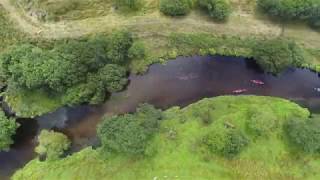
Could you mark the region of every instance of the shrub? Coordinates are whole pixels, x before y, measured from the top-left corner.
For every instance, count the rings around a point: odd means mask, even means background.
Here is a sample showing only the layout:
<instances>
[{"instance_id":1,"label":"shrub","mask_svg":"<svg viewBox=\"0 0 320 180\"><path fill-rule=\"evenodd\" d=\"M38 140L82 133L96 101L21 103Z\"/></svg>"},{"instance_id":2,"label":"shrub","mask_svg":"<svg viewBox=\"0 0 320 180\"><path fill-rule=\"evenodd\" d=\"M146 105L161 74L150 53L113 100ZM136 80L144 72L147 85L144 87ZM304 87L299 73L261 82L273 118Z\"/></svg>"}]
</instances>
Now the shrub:
<instances>
[{"instance_id":1,"label":"shrub","mask_svg":"<svg viewBox=\"0 0 320 180\"><path fill-rule=\"evenodd\" d=\"M274 128L276 127L277 123L277 117L273 114L271 110L265 110L267 109L261 110L257 110L260 108L256 108L253 110L255 110L254 114L247 120L247 126L248 130L254 134L256 136L265 136L271 133Z\"/></svg>"},{"instance_id":2,"label":"shrub","mask_svg":"<svg viewBox=\"0 0 320 180\"><path fill-rule=\"evenodd\" d=\"M211 17L217 20L221 21L225 20L230 16L231 12L231 6L228 0L199 0L199 6L205 10L209 15Z\"/></svg>"},{"instance_id":3,"label":"shrub","mask_svg":"<svg viewBox=\"0 0 320 180\"><path fill-rule=\"evenodd\" d=\"M262 41L255 46L253 48L253 56L256 60L259 65L267 72L273 73L275 74L279 73L284 70L290 66L299 66L304 61L304 57L303 50L295 43L287 40L281 39L271 39L273 40L268 40Z\"/></svg>"},{"instance_id":4,"label":"shrub","mask_svg":"<svg viewBox=\"0 0 320 180\"><path fill-rule=\"evenodd\" d=\"M297 119L289 120L285 125L285 131L288 137L290 142L297 147L303 150L303 151L311 153L320 152L320 118L313 118L315 119L301 120Z\"/></svg>"},{"instance_id":5,"label":"shrub","mask_svg":"<svg viewBox=\"0 0 320 180\"><path fill-rule=\"evenodd\" d=\"M125 63L128 58L128 51L129 49L132 45L133 41L132 34L127 31L121 30L123 31L118 31L113 33L109 39L108 50L107 55L110 60L114 63L119 64Z\"/></svg>"},{"instance_id":6,"label":"shrub","mask_svg":"<svg viewBox=\"0 0 320 180\"><path fill-rule=\"evenodd\" d=\"M222 126L216 125L215 128L202 138L202 143L207 147L210 152L215 153L222 155L226 157L233 157L237 155L248 145L249 141L247 137L240 131L236 129L228 128L224 126Z\"/></svg>"},{"instance_id":7,"label":"shrub","mask_svg":"<svg viewBox=\"0 0 320 180\"><path fill-rule=\"evenodd\" d=\"M320 18L320 1L314 0L277 0L279 1L273 0L258 0L257 3L258 7L271 16L281 18L285 20L305 20L309 21L311 25L315 26L319 23L317 20L319 16Z\"/></svg>"},{"instance_id":8,"label":"shrub","mask_svg":"<svg viewBox=\"0 0 320 180\"><path fill-rule=\"evenodd\" d=\"M188 14L191 10L192 6L192 0L160 0L160 11L166 15L173 16L180 16Z\"/></svg>"},{"instance_id":9,"label":"shrub","mask_svg":"<svg viewBox=\"0 0 320 180\"><path fill-rule=\"evenodd\" d=\"M128 54L129 58L134 59L143 59L145 57L146 53L146 52L145 48L144 43L140 42L134 42L132 46L130 48L128 52Z\"/></svg>"},{"instance_id":10,"label":"shrub","mask_svg":"<svg viewBox=\"0 0 320 180\"><path fill-rule=\"evenodd\" d=\"M64 134L55 132L54 131L42 130L39 136L38 137L39 144L36 148L35 151L40 155L45 155L48 161L49 160L56 160L60 158L66 150L68 150L70 146L70 142L69 140Z\"/></svg>"},{"instance_id":11,"label":"shrub","mask_svg":"<svg viewBox=\"0 0 320 180\"><path fill-rule=\"evenodd\" d=\"M153 106L144 104L140 106L135 114L126 114L121 116L105 117L104 116L103 121L99 126L97 132L99 138L100 138L104 151L107 152L109 151L131 155L139 155L144 154L149 140L152 136L158 129L159 125L159 121L162 117L160 111L155 109Z\"/></svg>"},{"instance_id":12,"label":"shrub","mask_svg":"<svg viewBox=\"0 0 320 180\"><path fill-rule=\"evenodd\" d=\"M15 122L15 119L11 118L7 118L3 111L1 109L0 111L0 151L4 150L5 151L9 150L10 145L13 144L12 136L15 134L16 130L19 126L19 124Z\"/></svg>"}]
</instances>

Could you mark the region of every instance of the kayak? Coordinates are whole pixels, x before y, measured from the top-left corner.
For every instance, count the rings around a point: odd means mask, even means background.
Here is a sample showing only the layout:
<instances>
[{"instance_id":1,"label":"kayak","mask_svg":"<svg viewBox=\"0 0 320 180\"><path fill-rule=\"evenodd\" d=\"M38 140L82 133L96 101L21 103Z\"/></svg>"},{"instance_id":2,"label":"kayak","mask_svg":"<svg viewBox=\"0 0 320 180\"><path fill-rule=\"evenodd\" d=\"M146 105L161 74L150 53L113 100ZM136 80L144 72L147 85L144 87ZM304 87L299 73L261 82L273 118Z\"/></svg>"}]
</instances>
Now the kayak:
<instances>
[{"instance_id":1,"label":"kayak","mask_svg":"<svg viewBox=\"0 0 320 180\"><path fill-rule=\"evenodd\" d=\"M253 84L262 85L266 84L262 81L260 80L259 80L250 80Z\"/></svg>"},{"instance_id":2,"label":"kayak","mask_svg":"<svg viewBox=\"0 0 320 180\"><path fill-rule=\"evenodd\" d=\"M234 94L239 94L249 91L246 89L239 89L232 91Z\"/></svg>"}]
</instances>

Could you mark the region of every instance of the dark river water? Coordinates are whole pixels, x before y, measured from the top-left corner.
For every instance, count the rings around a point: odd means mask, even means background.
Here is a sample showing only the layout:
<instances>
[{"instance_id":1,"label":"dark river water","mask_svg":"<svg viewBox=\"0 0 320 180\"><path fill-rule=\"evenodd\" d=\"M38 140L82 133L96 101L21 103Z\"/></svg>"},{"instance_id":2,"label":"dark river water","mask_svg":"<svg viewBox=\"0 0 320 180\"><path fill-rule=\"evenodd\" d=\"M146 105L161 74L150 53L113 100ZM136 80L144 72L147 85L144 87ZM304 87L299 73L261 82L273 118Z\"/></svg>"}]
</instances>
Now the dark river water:
<instances>
[{"instance_id":1,"label":"dark river water","mask_svg":"<svg viewBox=\"0 0 320 180\"><path fill-rule=\"evenodd\" d=\"M125 91L113 94L105 104L98 106L83 106L72 108L62 108L55 112L43 116L36 119L24 120L18 120L23 123L17 134L15 143L9 152L0 152L0 179L7 179L16 169L21 167L34 157L33 149L36 143L35 137L42 128L48 129L52 128L65 133L72 139L73 143L72 151L77 151L86 146L98 144L95 135L97 125L104 114L116 114L129 112L133 112L140 103L147 102L154 105L159 108L165 109L177 105L182 107L206 97L233 94L232 91L245 88L249 91L243 94L251 94L282 97L296 102L303 106L308 108L314 113L320 113L320 93L313 89L320 86L320 79L318 74L305 69L289 69L277 77L272 75L263 73L252 60L246 60L241 58L223 57L181 57L174 60L170 61L165 65L156 64L151 66L147 74L141 76L135 75L130 75L130 83ZM257 79L266 83L262 86L255 85L249 81L253 79Z\"/></svg>"}]
</instances>

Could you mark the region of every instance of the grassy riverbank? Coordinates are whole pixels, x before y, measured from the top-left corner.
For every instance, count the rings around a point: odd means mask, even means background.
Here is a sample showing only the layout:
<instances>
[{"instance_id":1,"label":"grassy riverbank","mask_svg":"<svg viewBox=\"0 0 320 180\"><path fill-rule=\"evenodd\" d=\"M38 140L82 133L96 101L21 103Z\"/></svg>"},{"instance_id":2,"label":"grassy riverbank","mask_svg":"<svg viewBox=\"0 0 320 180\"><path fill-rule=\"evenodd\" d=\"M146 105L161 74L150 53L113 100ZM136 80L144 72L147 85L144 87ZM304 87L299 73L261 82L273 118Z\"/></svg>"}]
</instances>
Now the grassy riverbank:
<instances>
[{"instance_id":1,"label":"grassy riverbank","mask_svg":"<svg viewBox=\"0 0 320 180\"><path fill-rule=\"evenodd\" d=\"M179 28L176 32L172 30L177 23L185 20L177 18L173 24L168 22L165 25L161 23L157 24L145 24L142 26L125 26L134 36L135 41L144 42L146 55L142 58L134 59L128 64L128 71L141 74L147 71L148 67L152 64L157 63L163 63L178 56L207 55L214 55L237 56L253 58L253 48L260 44L264 43L268 39L273 39L274 35L259 35L253 36L235 33L232 36L228 33L217 33L214 29L202 27L197 28L191 32L184 27ZM53 111L66 104L62 102L61 94L50 95L41 90L32 91L22 89L14 93L7 93L6 101L17 114L22 117L32 117L41 115ZM2 31L0 37L5 40L0 52L10 45L25 42L30 42L40 47L45 46L53 46L55 41L66 41L74 36L67 38L54 41L50 39L43 39L40 33L38 37L31 38L23 33L15 29L15 24L9 21L8 14L2 9L0 9L1 14ZM306 67L320 72L320 49L309 46L307 42L303 41L297 40L298 44L303 50L303 63L298 66ZM229 24L236 21L233 16L224 26L229 26ZM187 17L192 19L199 16L198 12L194 12L197 14L192 14ZM76 37L76 39L85 39L95 35L86 35L80 38ZM241 12L245 10L245 5L241 4ZM283 35L282 39L287 39L292 40L287 36ZM237 3L233 3L233 8L237 7ZM252 7L248 11L253 14ZM214 24L214 22L207 22L207 24ZM160 29L167 29L164 33ZM149 4L151 8L155 5ZM110 33L104 32L106 36ZM65 30L70 28L61 28ZM252 6L252 1L250 4Z\"/></svg>"},{"instance_id":2,"label":"grassy riverbank","mask_svg":"<svg viewBox=\"0 0 320 180\"><path fill-rule=\"evenodd\" d=\"M132 60L128 65L128 71L135 73L141 74L145 73L150 65L156 63L165 63L169 60L174 59L178 56L209 55L213 55L234 56L250 58L254 58L254 48L268 41L269 40L255 37L249 38L241 38L236 36L232 37L222 36L218 36L202 33L185 34L175 33L167 37L156 37L143 39L135 36L135 41L140 42L144 44L146 55L142 58L137 58ZM51 95L41 90L26 90L20 89L13 93L11 92L6 93L6 101L15 112L17 112L17 115L23 117L33 117L53 111L62 106L66 105L62 100L63 93ZM306 67L320 72L320 65L319 61L320 55L320 51L315 49L308 49L302 48L301 56L304 59L298 67ZM52 44L50 41L48 44Z\"/></svg>"},{"instance_id":3,"label":"grassy riverbank","mask_svg":"<svg viewBox=\"0 0 320 180\"><path fill-rule=\"evenodd\" d=\"M280 179L319 179L319 156L303 153L288 143L283 128L284 123L294 118L305 120L310 116L308 111L289 101L277 98L250 96L242 96L234 97L226 96L202 100L182 109L176 107L166 110L159 131L149 144L147 148L148 156L135 158L116 154L100 154L100 150L94 150L90 148L85 149L80 152L57 161L49 161L41 162L36 159L27 164L23 169L18 171L13 177L14 180L31 179L41 179L45 180L62 179L149 179L155 178L186 179L190 178L205 179ZM209 133L221 125L238 130L248 139L248 145L237 155L231 158L227 158L212 152L202 146L200 140ZM263 135L258 135L248 128L255 124L255 116L260 120L264 119L268 121L262 121ZM206 121L209 117L210 121Z\"/></svg>"}]
</instances>

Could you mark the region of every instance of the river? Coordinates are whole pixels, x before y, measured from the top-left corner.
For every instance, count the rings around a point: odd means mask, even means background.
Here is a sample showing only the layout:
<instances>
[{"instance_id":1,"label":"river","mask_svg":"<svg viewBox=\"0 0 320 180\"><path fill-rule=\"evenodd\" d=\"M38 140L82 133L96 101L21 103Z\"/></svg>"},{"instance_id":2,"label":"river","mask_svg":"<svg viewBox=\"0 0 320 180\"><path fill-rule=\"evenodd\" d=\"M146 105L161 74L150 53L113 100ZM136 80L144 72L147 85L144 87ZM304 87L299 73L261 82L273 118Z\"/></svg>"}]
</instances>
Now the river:
<instances>
[{"instance_id":1,"label":"river","mask_svg":"<svg viewBox=\"0 0 320 180\"><path fill-rule=\"evenodd\" d=\"M169 61L166 65L156 64L151 66L146 74L142 75L129 75L130 83L125 91L113 94L106 103L98 106L89 106L85 105L71 108L62 108L52 113L33 119L18 119L23 125L19 128L15 139L15 143L9 152L0 152L0 179L5 179L12 175L13 172L24 165L36 156L33 152L36 142L36 136L41 129L53 129L65 133L73 141L72 150L73 152L77 151L88 145L96 145L98 142L96 138L96 126L100 121L101 117L106 114L108 115L125 113L134 111L139 104L146 102L154 105L159 108L164 109L174 106L185 106L206 97L210 97L233 94L232 91L236 89L245 89L249 90L245 94L249 94L280 97L292 100L309 109L314 113L320 113L320 93L313 89L320 86L320 78L318 74L306 69L299 69L291 68L277 76L264 73L252 60L248 60L241 58L215 56L217 57L205 57L195 56L193 57L180 57L175 60ZM257 79L263 81L266 85L258 86L249 81L253 79Z\"/></svg>"}]
</instances>

